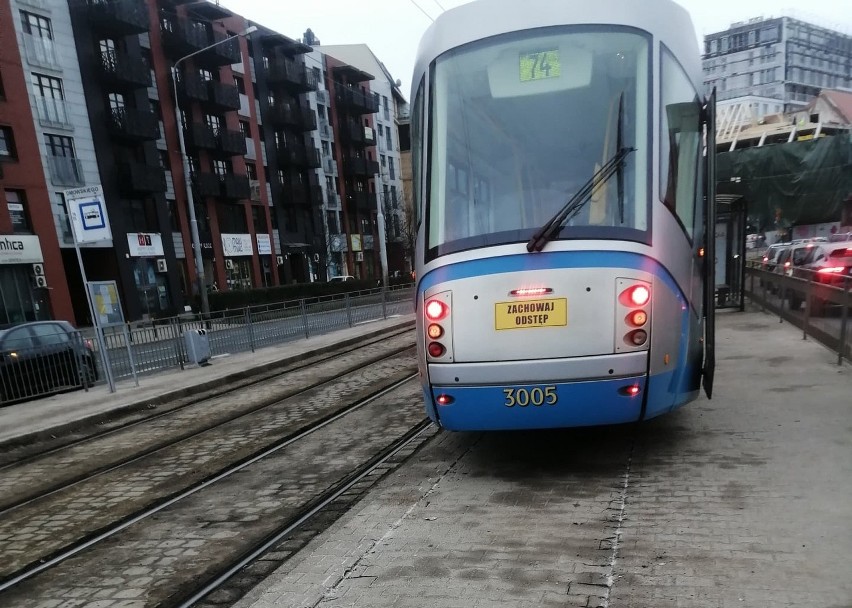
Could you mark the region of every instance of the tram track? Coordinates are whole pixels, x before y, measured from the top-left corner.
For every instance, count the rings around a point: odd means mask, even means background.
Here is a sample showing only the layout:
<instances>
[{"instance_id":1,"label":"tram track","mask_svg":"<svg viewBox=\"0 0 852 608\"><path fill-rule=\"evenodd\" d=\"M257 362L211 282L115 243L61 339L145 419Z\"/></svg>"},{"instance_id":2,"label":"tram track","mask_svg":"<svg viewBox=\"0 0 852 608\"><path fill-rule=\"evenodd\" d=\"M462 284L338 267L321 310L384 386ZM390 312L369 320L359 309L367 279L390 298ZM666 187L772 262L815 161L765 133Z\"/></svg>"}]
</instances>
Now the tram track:
<instances>
[{"instance_id":1,"label":"tram track","mask_svg":"<svg viewBox=\"0 0 852 608\"><path fill-rule=\"evenodd\" d=\"M335 353L318 361L308 362L295 369L281 371L253 381L249 384L230 388L169 410L78 441L70 445L0 467L0 519L8 511L100 474L108 472L221 425L254 413L285 399L294 397L333 381L343 375L355 372L363 366L391 359L410 349L413 344L407 331L393 334L355 349ZM268 394L255 399L246 396L245 392L262 384L273 388ZM146 444L136 431L143 426L150 439ZM227 399L238 391L242 394L240 404ZM121 434L127 438L110 444L110 440ZM283 385L280 391L273 390L276 381ZM300 378L299 373L310 377Z\"/></svg>"},{"instance_id":2,"label":"tram track","mask_svg":"<svg viewBox=\"0 0 852 608\"><path fill-rule=\"evenodd\" d=\"M44 560L49 560L99 535L119 522L129 521L140 512L167 501L187 488L214 477L222 471L335 415L350 404L369 397L401 378L410 376L414 370L414 356L411 348L405 357L394 351L368 367L361 367L342 376L337 375L318 386L281 398L275 403L168 445L131 461L31 500L0 514L0 537L6 541L6 558L0 566L0 580L10 580Z\"/></svg>"},{"instance_id":3,"label":"tram track","mask_svg":"<svg viewBox=\"0 0 852 608\"><path fill-rule=\"evenodd\" d=\"M24 445L17 445L12 441L0 446L0 480L8 468L24 464L58 452L168 415L211 399L234 393L286 375L301 371L372 346L384 344L391 339L411 333L411 327L389 329L368 340L351 339L334 348L325 348L311 355L267 365L265 371L249 370L239 374L233 374L236 378L224 385L205 389L191 395L172 400L167 403L158 403L154 400L143 408L121 413L80 428L72 429L65 437L53 437L44 441L31 441Z\"/></svg>"},{"instance_id":4,"label":"tram track","mask_svg":"<svg viewBox=\"0 0 852 608\"><path fill-rule=\"evenodd\" d=\"M226 480L233 479L237 474L335 424L407 385L411 388L415 375L408 375L366 397L278 442L262 451L179 493L116 524L81 543L55 554L0 584L0 601L3 601L3 594L83 553L112 539L131 527L151 519L163 512L206 491ZM235 572L242 568L346 492L420 435L429 425L429 421L413 410L410 417L419 420L367 460L356 467L318 496L300 506L300 510L287 520L283 528L279 525L271 533L265 534L265 541L260 548L247 546L237 559L225 560L227 568L222 568L215 578L204 585L200 591L194 591L192 597L199 599L222 585ZM17 601L14 592L8 600ZM180 605L189 605L185 598ZM21 597L30 598L29 591Z\"/></svg>"}]
</instances>

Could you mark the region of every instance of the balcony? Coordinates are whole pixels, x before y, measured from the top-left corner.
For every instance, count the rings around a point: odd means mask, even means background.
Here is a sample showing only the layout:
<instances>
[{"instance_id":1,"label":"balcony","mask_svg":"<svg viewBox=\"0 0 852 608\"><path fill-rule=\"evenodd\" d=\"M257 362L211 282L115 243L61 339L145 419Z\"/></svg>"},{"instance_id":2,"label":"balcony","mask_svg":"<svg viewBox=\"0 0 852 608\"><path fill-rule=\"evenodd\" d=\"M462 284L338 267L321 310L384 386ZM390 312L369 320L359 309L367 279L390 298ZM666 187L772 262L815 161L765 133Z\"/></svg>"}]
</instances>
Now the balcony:
<instances>
[{"instance_id":1,"label":"balcony","mask_svg":"<svg viewBox=\"0 0 852 608\"><path fill-rule=\"evenodd\" d=\"M207 41L204 46L220 43L200 53L196 57L196 61L205 67L214 68L241 62L241 56L239 44L239 38L233 38L226 42L221 42L228 38L228 35L220 32L212 32L212 36L208 34Z\"/></svg>"},{"instance_id":2,"label":"balcony","mask_svg":"<svg viewBox=\"0 0 852 608\"><path fill-rule=\"evenodd\" d=\"M120 184L124 192L129 195L140 193L150 194L155 193L162 193L166 192L166 183L165 172L162 167L150 166L140 163L126 163L121 165L119 173L120 179Z\"/></svg>"},{"instance_id":3,"label":"balcony","mask_svg":"<svg viewBox=\"0 0 852 608\"><path fill-rule=\"evenodd\" d=\"M109 109L106 114L106 122L111 134L115 137L126 140L139 141L153 141L159 138L158 120L152 111L123 107Z\"/></svg>"},{"instance_id":4,"label":"balcony","mask_svg":"<svg viewBox=\"0 0 852 608\"><path fill-rule=\"evenodd\" d=\"M51 183L56 186L66 186L73 187L85 185L85 180L82 167L82 163L79 159L72 157L47 155L46 159L51 179Z\"/></svg>"},{"instance_id":5,"label":"balcony","mask_svg":"<svg viewBox=\"0 0 852 608\"><path fill-rule=\"evenodd\" d=\"M362 211L372 211L376 209L376 194L363 191L357 192L358 191L347 194L347 205L350 212L357 210Z\"/></svg>"},{"instance_id":6,"label":"balcony","mask_svg":"<svg viewBox=\"0 0 852 608\"><path fill-rule=\"evenodd\" d=\"M220 129L216 136L217 150L229 156L244 156L247 151L247 146L245 136L239 131Z\"/></svg>"},{"instance_id":7,"label":"balcony","mask_svg":"<svg viewBox=\"0 0 852 608\"><path fill-rule=\"evenodd\" d=\"M368 147L376 145L376 137L374 128L364 126L363 129L363 138L364 144Z\"/></svg>"},{"instance_id":8,"label":"balcony","mask_svg":"<svg viewBox=\"0 0 852 608\"><path fill-rule=\"evenodd\" d=\"M282 103L283 104L274 104L269 107L269 122L275 127L291 126L303 131L314 131L317 127L317 120L315 112L309 108L305 108Z\"/></svg>"},{"instance_id":9,"label":"balcony","mask_svg":"<svg viewBox=\"0 0 852 608\"><path fill-rule=\"evenodd\" d=\"M317 90L318 84L313 72L309 70L303 65L292 60L280 58L270 59L266 68L268 81L273 84L279 84L286 87L292 91L298 93L303 93Z\"/></svg>"},{"instance_id":10,"label":"balcony","mask_svg":"<svg viewBox=\"0 0 852 608\"><path fill-rule=\"evenodd\" d=\"M349 157L344 160L344 172L350 175L356 175L372 177L379 172L379 166L377 161L371 160L361 157Z\"/></svg>"},{"instance_id":11,"label":"balcony","mask_svg":"<svg viewBox=\"0 0 852 608\"><path fill-rule=\"evenodd\" d=\"M52 39L39 37L24 32L23 36L25 51L27 61L31 66L58 70L62 70L56 54L55 46Z\"/></svg>"},{"instance_id":12,"label":"balcony","mask_svg":"<svg viewBox=\"0 0 852 608\"><path fill-rule=\"evenodd\" d=\"M125 36L147 32L150 28L147 8L144 0L84 0L85 6L87 4L89 21L94 29L112 35Z\"/></svg>"},{"instance_id":13,"label":"balcony","mask_svg":"<svg viewBox=\"0 0 852 608\"><path fill-rule=\"evenodd\" d=\"M151 71L146 61L141 57L135 57L113 50L101 52L100 62L102 78L109 84L132 88L149 88L152 84Z\"/></svg>"},{"instance_id":14,"label":"balcony","mask_svg":"<svg viewBox=\"0 0 852 608\"><path fill-rule=\"evenodd\" d=\"M379 108L378 102L372 94L363 92L364 91L348 88L341 88L336 91L335 95L335 99L338 105L351 113L358 114L367 114L376 113Z\"/></svg>"},{"instance_id":15,"label":"balcony","mask_svg":"<svg viewBox=\"0 0 852 608\"><path fill-rule=\"evenodd\" d=\"M213 173L201 172L192 176L192 182L194 190L199 197L219 197L221 192L221 186L219 176Z\"/></svg>"},{"instance_id":16,"label":"balcony","mask_svg":"<svg viewBox=\"0 0 852 608\"><path fill-rule=\"evenodd\" d=\"M330 96L328 90L320 89L316 91L317 102L324 105L328 106L330 102Z\"/></svg>"},{"instance_id":17,"label":"balcony","mask_svg":"<svg viewBox=\"0 0 852 608\"><path fill-rule=\"evenodd\" d=\"M61 99L57 99L46 97L36 97L35 100L40 125L46 127L64 129L72 129L73 126L69 117L67 102Z\"/></svg>"},{"instance_id":18,"label":"balcony","mask_svg":"<svg viewBox=\"0 0 852 608\"><path fill-rule=\"evenodd\" d=\"M306 145L298 141L294 138L287 138L280 141L278 147L278 157L280 166L294 166L308 168L321 168L321 157L319 151L312 145Z\"/></svg>"},{"instance_id":19,"label":"balcony","mask_svg":"<svg viewBox=\"0 0 852 608\"><path fill-rule=\"evenodd\" d=\"M200 50L210 44L207 28L202 24L186 20L172 15L161 13L160 26L163 46L168 53L175 57L181 57Z\"/></svg>"},{"instance_id":20,"label":"balcony","mask_svg":"<svg viewBox=\"0 0 852 608\"><path fill-rule=\"evenodd\" d=\"M213 130L205 123L192 123L186 134L187 145L192 147L210 150L215 150L218 146L217 137Z\"/></svg>"},{"instance_id":21,"label":"balcony","mask_svg":"<svg viewBox=\"0 0 852 608\"><path fill-rule=\"evenodd\" d=\"M341 119L338 132L342 141L362 147L363 147L364 135L364 128L360 125L358 121L350 119Z\"/></svg>"},{"instance_id":22,"label":"balcony","mask_svg":"<svg viewBox=\"0 0 852 608\"><path fill-rule=\"evenodd\" d=\"M251 190L249 178L244 175L225 175L220 177L221 197L230 200L244 200L251 198Z\"/></svg>"},{"instance_id":23,"label":"balcony","mask_svg":"<svg viewBox=\"0 0 852 608\"><path fill-rule=\"evenodd\" d=\"M208 105L218 110L225 111L232 111L240 109L240 99L239 92L236 86L215 81L209 81L206 83L207 89L207 97Z\"/></svg>"},{"instance_id":24,"label":"balcony","mask_svg":"<svg viewBox=\"0 0 852 608\"><path fill-rule=\"evenodd\" d=\"M184 72L179 75L177 82L178 95L185 100L203 102L207 102L209 97L209 92L206 81L197 74L193 73Z\"/></svg>"}]
</instances>

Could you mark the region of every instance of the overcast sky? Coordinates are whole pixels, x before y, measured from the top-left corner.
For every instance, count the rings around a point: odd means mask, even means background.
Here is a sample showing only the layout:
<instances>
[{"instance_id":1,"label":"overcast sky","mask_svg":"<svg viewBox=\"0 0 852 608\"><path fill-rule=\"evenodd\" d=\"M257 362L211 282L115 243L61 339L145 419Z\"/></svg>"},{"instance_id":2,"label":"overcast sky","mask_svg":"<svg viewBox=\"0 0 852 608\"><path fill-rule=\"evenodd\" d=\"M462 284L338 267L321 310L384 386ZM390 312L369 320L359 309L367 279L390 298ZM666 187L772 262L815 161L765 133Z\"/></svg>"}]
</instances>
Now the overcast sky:
<instances>
[{"instance_id":1,"label":"overcast sky","mask_svg":"<svg viewBox=\"0 0 852 608\"><path fill-rule=\"evenodd\" d=\"M421 36L431 22L423 12L436 16L445 9L465 4L469 0L220 0L220 4L239 14L292 38L300 38L309 26L324 45L366 43L386 66L394 77L401 80L403 93L408 98L416 50ZM759 16L766 17L788 15L852 34L852 2L848 0L811 0L797 5L802 8L790 9L791 2L783 0L676 0L691 13L698 37L725 29L732 23Z\"/></svg>"}]
</instances>

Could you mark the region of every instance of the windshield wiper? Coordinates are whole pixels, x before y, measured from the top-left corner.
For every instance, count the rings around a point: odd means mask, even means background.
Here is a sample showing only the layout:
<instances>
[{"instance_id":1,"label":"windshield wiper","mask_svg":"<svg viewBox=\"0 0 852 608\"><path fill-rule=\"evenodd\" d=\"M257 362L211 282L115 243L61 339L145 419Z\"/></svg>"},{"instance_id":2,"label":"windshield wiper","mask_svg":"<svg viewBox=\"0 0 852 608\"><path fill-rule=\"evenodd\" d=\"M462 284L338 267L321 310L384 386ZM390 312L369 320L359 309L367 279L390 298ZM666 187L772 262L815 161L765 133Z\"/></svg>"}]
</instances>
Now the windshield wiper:
<instances>
[{"instance_id":1,"label":"windshield wiper","mask_svg":"<svg viewBox=\"0 0 852 608\"><path fill-rule=\"evenodd\" d=\"M624 224L624 178L623 163L619 163L617 167L617 196L620 224ZM623 150L623 100L624 95L622 91L619 101L619 107L617 123L617 137L616 146L619 151Z\"/></svg>"},{"instance_id":2,"label":"windshield wiper","mask_svg":"<svg viewBox=\"0 0 852 608\"><path fill-rule=\"evenodd\" d=\"M613 174L618 173L618 198L621 220L623 224L623 163L627 156L637 149L630 147L624 147L622 142L623 136L622 130L623 116L623 93L619 105L619 109L617 133L617 141L618 151L574 194L559 211L535 233L527 244L528 252L541 251L545 245L557 235L564 224L572 219L583 207L587 203L598 188L608 181Z\"/></svg>"}]
</instances>

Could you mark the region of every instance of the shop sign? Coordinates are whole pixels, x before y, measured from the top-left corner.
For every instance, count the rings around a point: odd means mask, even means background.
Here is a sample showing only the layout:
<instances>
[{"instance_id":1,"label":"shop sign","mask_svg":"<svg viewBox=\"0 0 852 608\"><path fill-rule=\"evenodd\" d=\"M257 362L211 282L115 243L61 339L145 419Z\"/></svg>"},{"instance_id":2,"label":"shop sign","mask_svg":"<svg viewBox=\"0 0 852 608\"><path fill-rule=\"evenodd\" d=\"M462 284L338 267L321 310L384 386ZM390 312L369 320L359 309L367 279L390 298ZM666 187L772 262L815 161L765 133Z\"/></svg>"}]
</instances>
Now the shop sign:
<instances>
[{"instance_id":1,"label":"shop sign","mask_svg":"<svg viewBox=\"0 0 852 608\"><path fill-rule=\"evenodd\" d=\"M226 234L221 234L223 251L224 257L250 256L253 255L252 239L250 234Z\"/></svg>"},{"instance_id":2,"label":"shop sign","mask_svg":"<svg viewBox=\"0 0 852 608\"><path fill-rule=\"evenodd\" d=\"M0 264L20 264L43 263L43 258L39 238L33 235L0 235Z\"/></svg>"},{"instance_id":3,"label":"shop sign","mask_svg":"<svg viewBox=\"0 0 852 608\"><path fill-rule=\"evenodd\" d=\"M164 253L161 236L159 233L127 233L127 239L129 252L132 257L162 257Z\"/></svg>"},{"instance_id":4,"label":"shop sign","mask_svg":"<svg viewBox=\"0 0 852 608\"><path fill-rule=\"evenodd\" d=\"M258 255L272 255L272 250L271 241L268 234L256 234Z\"/></svg>"}]
</instances>

